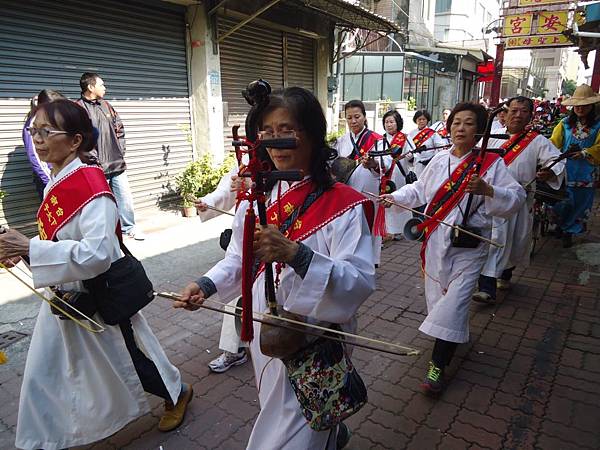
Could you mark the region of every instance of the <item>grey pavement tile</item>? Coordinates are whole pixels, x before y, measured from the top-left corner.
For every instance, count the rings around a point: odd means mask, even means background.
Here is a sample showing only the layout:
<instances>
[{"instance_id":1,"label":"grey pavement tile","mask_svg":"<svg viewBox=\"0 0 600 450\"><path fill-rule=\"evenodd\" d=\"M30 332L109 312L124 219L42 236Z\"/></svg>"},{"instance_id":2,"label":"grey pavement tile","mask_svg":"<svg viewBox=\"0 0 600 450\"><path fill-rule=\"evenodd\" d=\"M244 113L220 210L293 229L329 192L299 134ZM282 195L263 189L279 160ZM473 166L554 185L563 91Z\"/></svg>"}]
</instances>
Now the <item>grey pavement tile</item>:
<instances>
[{"instance_id":1,"label":"grey pavement tile","mask_svg":"<svg viewBox=\"0 0 600 450\"><path fill-rule=\"evenodd\" d=\"M446 376L450 384L438 400L421 395L418 387L425 373L434 340L417 331L426 314L422 279L418 264L419 244L405 241L386 244L378 274L378 289L359 310L359 333L419 348L424 353L414 358L383 355L356 348L352 357L369 390L369 403L347 421L354 435L347 449L480 449L488 448L543 449L600 448L600 390L597 380L600 369L600 279L590 278L585 286L578 283L582 267L575 250L563 250L553 238L547 239L529 268L517 268L511 289L502 295L500 304L490 307L475 305L471 308L471 342L459 348ZM206 364L221 353L217 347L222 317L210 311L189 312L173 310L168 302L156 299L144 312L172 362L180 368L185 380L194 383L195 396L182 427L171 433L161 434L155 429L162 410L161 400L151 399L152 413L137 420L106 440L83 448L104 449L244 449L259 408L252 367L249 363L219 375L211 373ZM175 229L161 231L158 239L147 240L147 244L133 243L159 290L177 291L206 270L223 255L213 240L200 242L196 234L200 225L195 220ZM9 363L0 367L0 449L13 448L19 390L29 338L8 348ZM0 330L22 322L21 328L31 331L36 304L30 300L11 302L11 320L0 318ZM600 222L596 216L591 227L600 229Z\"/></svg>"}]
</instances>

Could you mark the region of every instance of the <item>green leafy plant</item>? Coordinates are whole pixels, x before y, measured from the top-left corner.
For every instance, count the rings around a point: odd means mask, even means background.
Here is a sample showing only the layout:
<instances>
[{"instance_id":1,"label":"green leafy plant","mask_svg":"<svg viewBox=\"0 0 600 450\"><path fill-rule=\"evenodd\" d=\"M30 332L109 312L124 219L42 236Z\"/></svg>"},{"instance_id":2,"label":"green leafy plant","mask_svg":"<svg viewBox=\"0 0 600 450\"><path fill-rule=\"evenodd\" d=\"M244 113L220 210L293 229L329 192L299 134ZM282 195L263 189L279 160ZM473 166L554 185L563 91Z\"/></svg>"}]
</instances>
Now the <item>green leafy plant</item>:
<instances>
[{"instance_id":1,"label":"green leafy plant","mask_svg":"<svg viewBox=\"0 0 600 450\"><path fill-rule=\"evenodd\" d=\"M3 199L5 196L6 195L4 191L0 190L0 199Z\"/></svg>"},{"instance_id":2,"label":"green leafy plant","mask_svg":"<svg viewBox=\"0 0 600 450\"><path fill-rule=\"evenodd\" d=\"M332 132L327 134L326 137L326 143L329 145L333 145L337 140L339 138L345 134L345 130L343 128L339 128L338 131Z\"/></svg>"},{"instance_id":3,"label":"green leafy plant","mask_svg":"<svg viewBox=\"0 0 600 450\"><path fill-rule=\"evenodd\" d=\"M407 110L412 111L412 110L416 110L416 99L412 97L409 96L407 100Z\"/></svg>"},{"instance_id":4,"label":"green leafy plant","mask_svg":"<svg viewBox=\"0 0 600 450\"><path fill-rule=\"evenodd\" d=\"M577 86L577 84L575 80L567 79L562 82L561 90L563 95L567 95L572 96Z\"/></svg>"},{"instance_id":5,"label":"green leafy plant","mask_svg":"<svg viewBox=\"0 0 600 450\"><path fill-rule=\"evenodd\" d=\"M176 192L182 197L184 207L190 207L194 205L193 199L202 197L215 190L221 178L231 170L235 163L235 159L232 154L228 155L220 166L215 167L212 154L206 154L196 161L190 162L181 174L175 177Z\"/></svg>"}]
</instances>

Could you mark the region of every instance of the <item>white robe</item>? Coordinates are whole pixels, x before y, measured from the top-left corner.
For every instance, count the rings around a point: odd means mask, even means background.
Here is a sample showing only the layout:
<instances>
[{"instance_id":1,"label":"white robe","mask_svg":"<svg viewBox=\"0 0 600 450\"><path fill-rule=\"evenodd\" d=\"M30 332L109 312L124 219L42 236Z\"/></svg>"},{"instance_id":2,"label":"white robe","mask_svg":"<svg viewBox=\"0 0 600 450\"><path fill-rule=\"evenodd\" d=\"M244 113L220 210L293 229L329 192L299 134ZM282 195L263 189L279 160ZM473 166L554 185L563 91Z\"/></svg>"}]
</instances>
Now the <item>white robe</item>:
<instances>
[{"instance_id":1,"label":"white robe","mask_svg":"<svg viewBox=\"0 0 600 450\"><path fill-rule=\"evenodd\" d=\"M110 436L131 421L149 411L145 393L136 372L119 327L105 325L106 331L94 335L71 321L63 321L51 313L49 305L43 301L35 326L28 354L21 389L15 446L19 448L52 450L88 444ZM30 260L35 288L59 284L63 290L84 290L80 280L91 278L107 270L111 263L122 257L115 231L118 215L115 203L104 195L93 200L85 206L57 233L58 242L33 238L30 243ZM173 401L177 400L181 386L180 373L168 360L163 350L141 313L136 313L131 320L138 345L156 365ZM55 177L51 177L45 192L65 175L83 164L76 158ZM97 313L93 319L104 324Z\"/></svg>"},{"instance_id":2,"label":"white robe","mask_svg":"<svg viewBox=\"0 0 600 450\"><path fill-rule=\"evenodd\" d=\"M348 180L348 184L359 192L366 191L377 193L379 192L379 173L366 168L359 164ZM354 149L351 138L356 142L357 136L350 131L339 138L333 146L337 151L339 157L349 157L352 153Z\"/></svg>"},{"instance_id":3,"label":"white robe","mask_svg":"<svg viewBox=\"0 0 600 450\"><path fill-rule=\"evenodd\" d=\"M375 289L374 262L369 228L361 205L357 206L338 217L302 242L315 252L304 279L300 278L289 265L283 269L277 296L278 301L287 311L308 317L311 322L337 323L346 331L356 331L356 313L359 307ZM330 435L329 431L316 431L310 428L302 413L282 362L263 355L260 350L260 323L254 322L254 338L250 346L261 408L246 448L260 450L312 450L325 449ZM243 202L237 212L233 226L233 238L224 258L205 275L214 282L219 296L227 298L237 294L241 289L241 253L244 215L249 203ZM253 285L253 310L262 312L267 311L263 271ZM331 437L329 448L335 448L335 436ZM287 189L288 183L282 181L282 193ZM273 189L271 199L275 200L277 189Z\"/></svg>"},{"instance_id":4,"label":"white robe","mask_svg":"<svg viewBox=\"0 0 600 450\"><path fill-rule=\"evenodd\" d=\"M528 265L529 261L532 239L532 226L533 222L532 207L534 199L534 192L528 192L526 201L516 213L507 219L497 218L493 219L492 239L505 247L502 248L491 247L482 274L491 277L498 278L504 270L519 265ZM550 165L553 159L561 155L560 151L546 138L539 135L518 155L507 168L515 180L524 186L536 178L536 167L539 165L543 167ZM556 179L548 182L549 186L555 189L559 188L565 176L565 164L563 160L550 169L557 175ZM494 140L491 145L499 147L506 141L503 140ZM536 188L534 183L529 186L532 191Z\"/></svg>"},{"instance_id":5,"label":"white robe","mask_svg":"<svg viewBox=\"0 0 600 450\"><path fill-rule=\"evenodd\" d=\"M411 212L397 208L386 208L386 228L388 233L393 234L399 234L403 233L405 224L412 216ZM392 176L391 181L393 181L397 189L405 185L405 179L398 167L395 167ZM404 173L408 173L410 170L407 158L403 158L399 163L404 171ZM411 150L407 139L401 154L405 154ZM381 152L383 145L383 139L376 142L376 149ZM390 160L384 159L384 166L387 162L385 169L387 171L392 161L390 157L386 157ZM388 143L392 142L393 136L387 133L383 136L387 139Z\"/></svg>"},{"instance_id":6,"label":"white robe","mask_svg":"<svg viewBox=\"0 0 600 450\"><path fill-rule=\"evenodd\" d=\"M349 177L347 184L359 192L367 192L379 194L380 184L380 173L366 168L360 163ZM357 136L350 131L338 139L332 147L337 150L339 157L349 157L352 153L354 149L351 138L357 141ZM382 238L379 236L373 236L373 249L375 256L375 264L379 264L380 260ZM389 157L385 160L392 161ZM374 146L366 151L368 151L374 148Z\"/></svg>"},{"instance_id":7,"label":"white robe","mask_svg":"<svg viewBox=\"0 0 600 450\"><path fill-rule=\"evenodd\" d=\"M482 242L474 249L452 247L451 242L452 229L440 224L429 238L426 249L425 292L428 314L419 330L431 336L453 342L462 343L469 341L469 330L468 321L470 300L488 252L488 245ZM473 202L468 222L469 226L480 228L484 237L489 237L491 233L492 216L508 217L520 208L525 199L525 191L511 176L503 162L500 158L488 170L483 179L494 188L494 198L475 196ZM402 188L392 194L396 202L411 207L430 202L440 187L454 170L468 155L460 159L447 150L436 153L418 181ZM453 224L461 224L463 219L461 211L465 211L468 195L465 195L459 205L450 211L444 221Z\"/></svg>"},{"instance_id":8,"label":"white robe","mask_svg":"<svg viewBox=\"0 0 600 450\"><path fill-rule=\"evenodd\" d=\"M417 178L422 174L426 167L427 166L421 163L432 159L435 154L441 150L438 149L428 150L414 154L414 159L410 162L412 170L417 176ZM429 139L422 144L429 148L439 147L445 145L444 139L435 132ZM412 150L415 150L414 137L421 131L417 128L408 133L408 138L410 141L409 145Z\"/></svg>"},{"instance_id":9,"label":"white robe","mask_svg":"<svg viewBox=\"0 0 600 450\"><path fill-rule=\"evenodd\" d=\"M497 119L492 122L491 133L496 134L501 134L506 133L506 125L502 125Z\"/></svg>"},{"instance_id":10,"label":"white robe","mask_svg":"<svg viewBox=\"0 0 600 450\"><path fill-rule=\"evenodd\" d=\"M435 123L430 127L437 133L441 140L444 144L450 144L451 142L450 134L448 133L445 138L438 134L442 131L442 130L446 128L446 123L442 121L439 121Z\"/></svg>"}]
</instances>

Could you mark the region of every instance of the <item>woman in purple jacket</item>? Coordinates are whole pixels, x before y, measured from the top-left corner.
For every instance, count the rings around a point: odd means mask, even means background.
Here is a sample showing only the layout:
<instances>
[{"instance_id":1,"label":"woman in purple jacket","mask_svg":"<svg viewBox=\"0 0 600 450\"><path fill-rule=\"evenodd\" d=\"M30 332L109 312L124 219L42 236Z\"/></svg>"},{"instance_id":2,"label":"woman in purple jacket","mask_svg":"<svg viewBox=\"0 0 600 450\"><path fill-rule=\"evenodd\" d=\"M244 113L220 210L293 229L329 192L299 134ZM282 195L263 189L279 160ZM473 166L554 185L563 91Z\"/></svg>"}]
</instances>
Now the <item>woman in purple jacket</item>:
<instances>
[{"instance_id":1,"label":"woman in purple jacket","mask_svg":"<svg viewBox=\"0 0 600 450\"><path fill-rule=\"evenodd\" d=\"M35 150L32 138L28 130L35 116L35 111L39 105L51 102L58 99L66 99L59 91L45 89L31 99L30 105L31 107L26 119L22 132L22 137L27 155L32 167L34 184L41 201L44 196L44 189L49 180L50 168L48 164L40 160Z\"/></svg>"}]
</instances>

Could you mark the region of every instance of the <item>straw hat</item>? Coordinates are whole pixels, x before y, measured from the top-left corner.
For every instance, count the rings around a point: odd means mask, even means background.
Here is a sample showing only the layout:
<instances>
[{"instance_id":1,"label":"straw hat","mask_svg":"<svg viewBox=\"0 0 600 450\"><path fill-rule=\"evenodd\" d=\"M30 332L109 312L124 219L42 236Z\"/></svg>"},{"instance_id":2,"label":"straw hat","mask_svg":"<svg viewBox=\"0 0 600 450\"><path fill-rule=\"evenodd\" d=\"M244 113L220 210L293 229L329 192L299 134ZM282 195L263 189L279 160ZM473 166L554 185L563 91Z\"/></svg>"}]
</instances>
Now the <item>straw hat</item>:
<instances>
[{"instance_id":1,"label":"straw hat","mask_svg":"<svg viewBox=\"0 0 600 450\"><path fill-rule=\"evenodd\" d=\"M561 105L568 106L582 106L594 104L600 102L600 94L596 93L590 86L586 84L582 84L576 88L572 97L563 101Z\"/></svg>"}]
</instances>

